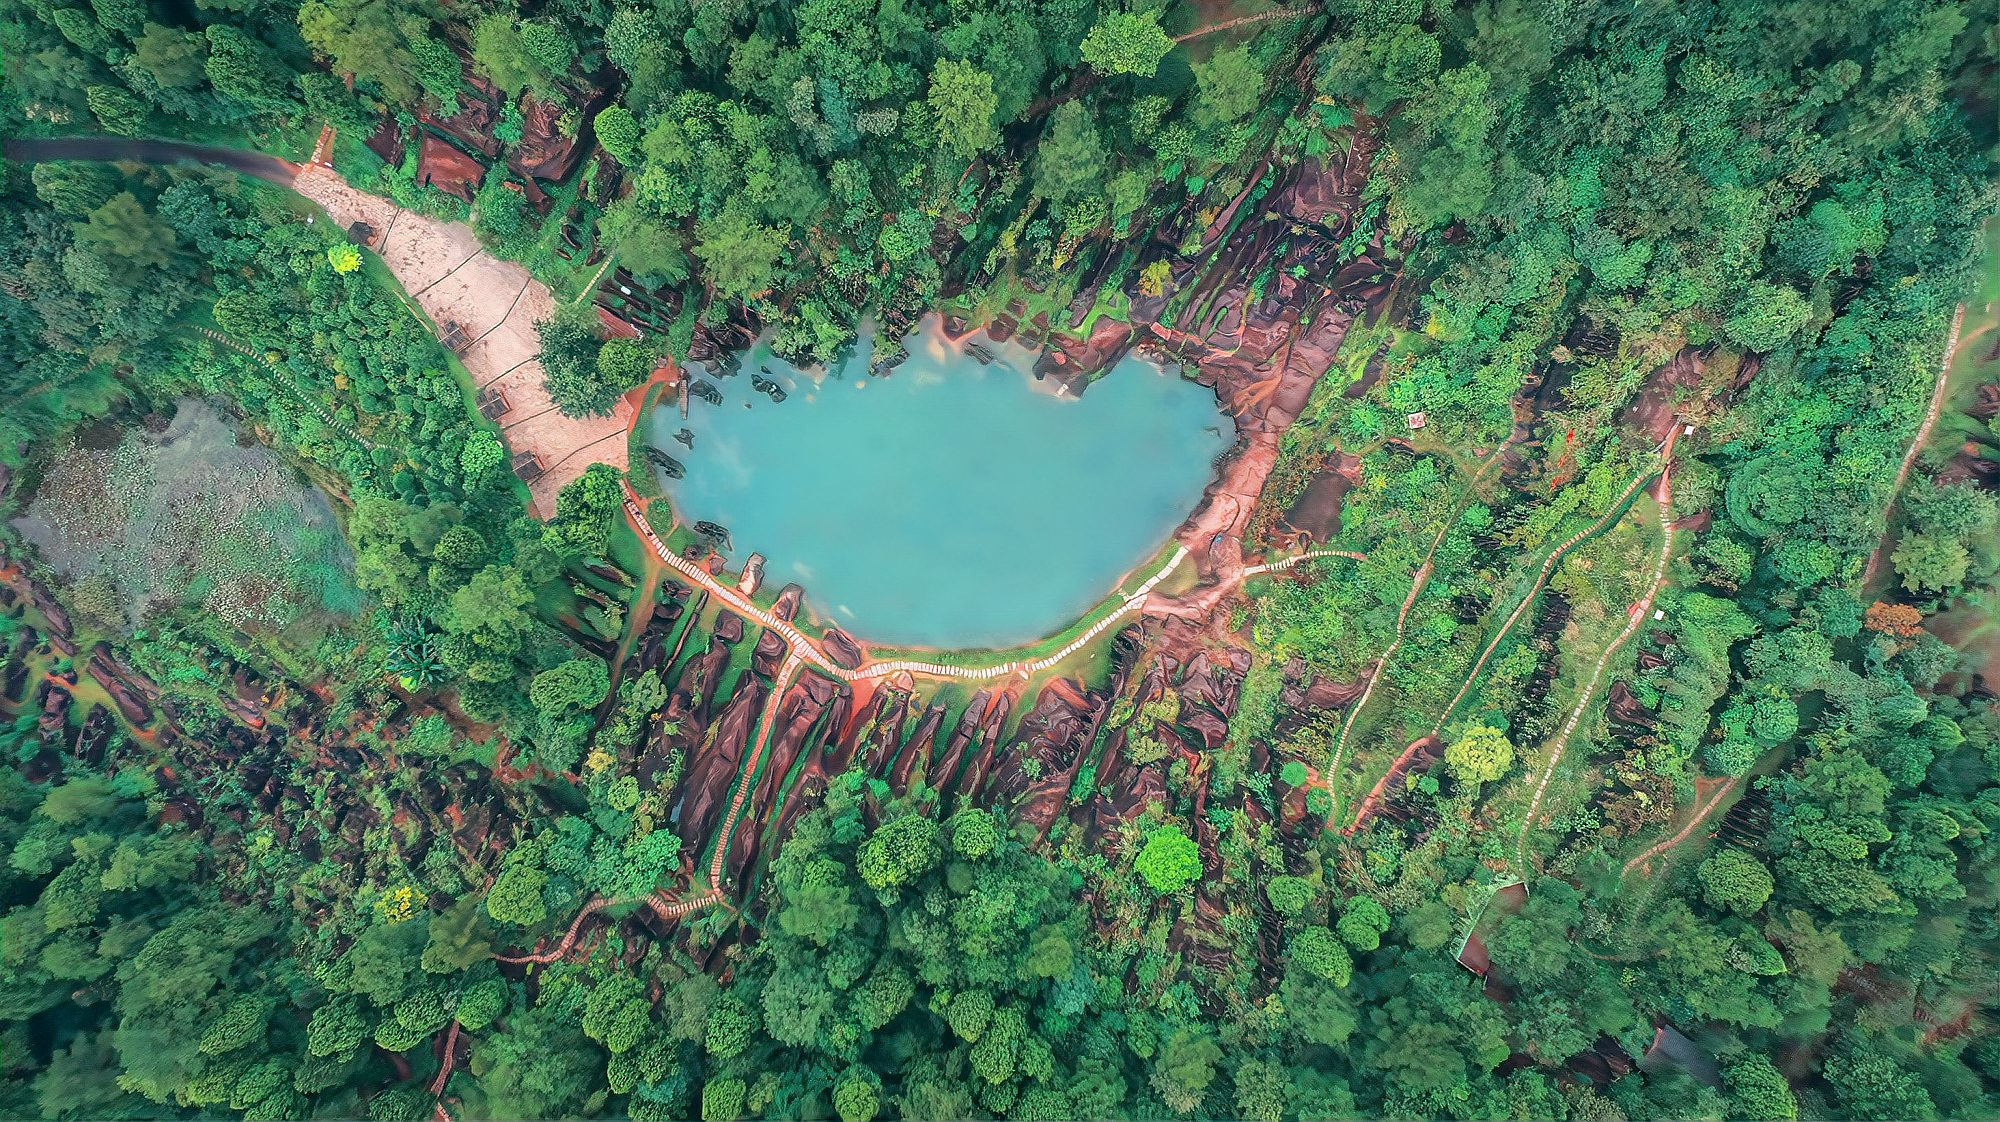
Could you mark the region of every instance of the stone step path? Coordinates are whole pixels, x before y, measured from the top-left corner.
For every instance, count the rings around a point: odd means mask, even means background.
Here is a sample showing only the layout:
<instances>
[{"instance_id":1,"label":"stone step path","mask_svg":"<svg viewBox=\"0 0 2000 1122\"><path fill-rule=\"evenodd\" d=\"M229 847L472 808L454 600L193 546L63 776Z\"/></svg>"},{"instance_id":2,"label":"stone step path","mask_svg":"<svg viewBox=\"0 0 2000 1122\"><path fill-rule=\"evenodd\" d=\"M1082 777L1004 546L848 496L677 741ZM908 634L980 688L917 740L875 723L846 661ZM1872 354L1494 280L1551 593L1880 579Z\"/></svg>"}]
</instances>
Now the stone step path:
<instances>
[{"instance_id":1,"label":"stone step path","mask_svg":"<svg viewBox=\"0 0 2000 1122\"><path fill-rule=\"evenodd\" d=\"M1660 552L1649 578L1647 590L1631 611L1627 625L1602 651L1564 724L1549 744L1547 765L1535 789L1518 838L1516 855L1518 870L1524 877L1528 867L1527 844L1543 799L1573 734L1593 699L1612 656L1646 624L1656 598L1666 584L1667 568L1672 556L1675 533L1671 512L1671 462L1662 468L1655 496L1659 509L1662 537ZM1667 454L1671 455L1672 437L1667 443Z\"/></svg>"},{"instance_id":2,"label":"stone step path","mask_svg":"<svg viewBox=\"0 0 2000 1122\"><path fill-rule=\"evenodd\" d=\"M796 654L822 671L842 680L853 680L853 673L836 666L795 626L758 607L737 589L725 585L701 567L669 550L647 522L630 484L626 481L624 506L631 524L663 563L691 582L706 589L734 611L779 634Z\"/></svg>"},{"instance_id":3,"label":"stone step path","mask_svg":"<svg viewBox=\"0 0 2000 1122\"><path fill-rule=\"evenodd\" d=\"M768 743L783 696L792 678L798 673L803 660L795 648L780 669L765 702L751 748L742 765L735 790L719 831L709 869L710 890L719 896L722 892L722 882L730 840L757 772L762 753Z\"/></svg>"},{"instance_id":4,"label":"stone step path","mask_svg":"<svg viewBox=\"0 0 2000 1122\"><path fill-rule=\"evenodd\" d=\"M1542 801L1570 740L1592 700L1613 655L1642 628L1665 581L1665 569L1672 552L1674 533L1671 523L1663 524L1662 548L1647 591L1635 607L1626 627L1604 648L1580 692L1576 703L1548 750L1548 761L1531 799L1517 843L1517 861L1523 871L1527 866L1526 846Z\"/></svg>"},{"instance_id":5,"label":"stone step path","mask_svg":"<svg viewBox=\"0 0 2000 1122\"><path fill-rule=\"evenodd\" d=\"M319 401L299 388L291 372L266 353L258 351L210 328L200 326L197 330L219 344L262 363L292 394L327 425L370 450L377 447L358 432L336 419Z\"/></svg>"},{"instance_id":6,"label":"stone step path","mask_svg":"<svg viewBox=\"0 0 2000 1122\"><path fill-rule=\"evenodd\" d=\"M576 914L563 938L553 947L542 952L519 956L493 955L495 961L512 964L530 964L545 965L561 959L568 955L577 942L586 920L615 903L610 898L596 894Z\"/></svg>"},{"instance_id":7,"label":"stone step path","mask_svg":"<svg viewBox=\"0 0 2000 1122\"><path fill-rule=\"evenodd\" d=\"M1366 553L1333 549L1321 549L1311 551L1274 562L1248 566L1242 572L1246 578L1259 575L1289 570L1307 561L1329 557L1342 557L1365 563L1369 557Z\"/></svg>"},{"instance_id":8,"label":"stone step path","mask_svg":"<svg viewBox=\"0 0 2000 1122\"><path fill-rule=\"evenodd\" d=\"M681 918L687 915L707 909L723 902L725 897L720 891L711 891L698 896L675 900L669 900L665 893L654 893L651 905L656 915L666 918Z\"/></svg>"}]
</instances>

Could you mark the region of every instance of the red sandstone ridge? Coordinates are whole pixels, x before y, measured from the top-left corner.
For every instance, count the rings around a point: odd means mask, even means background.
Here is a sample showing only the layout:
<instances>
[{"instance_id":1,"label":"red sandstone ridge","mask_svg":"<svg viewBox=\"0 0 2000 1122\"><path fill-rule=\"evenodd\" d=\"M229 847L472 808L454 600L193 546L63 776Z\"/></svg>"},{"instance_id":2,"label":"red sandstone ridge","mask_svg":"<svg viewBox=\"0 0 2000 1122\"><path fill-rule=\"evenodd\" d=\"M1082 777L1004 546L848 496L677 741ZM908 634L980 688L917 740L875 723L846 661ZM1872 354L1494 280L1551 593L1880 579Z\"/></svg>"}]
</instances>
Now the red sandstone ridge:
<instances>
[{"instance_id":1,"label":"red sandstone ridge","mask_svg":"<svg viewBox=\"0 0 2000 1122\"><path fill-rule=\"evenodd\" d=\"M1131 270L1131 322L1100 316L1085 335L1050 334L1035 372L1073 393L1084 393L1092 379L1141 344L1165 361L1183 363L1191 378L1214 389L1220 405L1233 419L1239 440L1199 505L1175 536L1193 556L1201 584L1176 598L1154 594L1147 610L1184 620L1199 634L1241 584L1246 536L1284 433L1304 408L1318 379L1330 368L1355 311L1387 299L1390 271L1379 231L1362 257L1344 262L1333 247L1347 240L1373 150L1365 136L1333 162L1313 160L1283 171L1276 186L1261 200L1239 197L1200 236L1206 253L1197 261L1157 252L1174 234L1168 230L1147 252L1171 266L1167 291L1156 297L1137 291L1138 269ZM987 328L993 339L1005 338L1019 329L1020 312L1012 309ZM1266 264L1276 264L1271 290L1253 299L1249 279ZM1177 308L1173 327L1159 321L1170 305ZM1288 247L1279 261L1270 261L1282 238Z\"/></svg>"}]
</instances>

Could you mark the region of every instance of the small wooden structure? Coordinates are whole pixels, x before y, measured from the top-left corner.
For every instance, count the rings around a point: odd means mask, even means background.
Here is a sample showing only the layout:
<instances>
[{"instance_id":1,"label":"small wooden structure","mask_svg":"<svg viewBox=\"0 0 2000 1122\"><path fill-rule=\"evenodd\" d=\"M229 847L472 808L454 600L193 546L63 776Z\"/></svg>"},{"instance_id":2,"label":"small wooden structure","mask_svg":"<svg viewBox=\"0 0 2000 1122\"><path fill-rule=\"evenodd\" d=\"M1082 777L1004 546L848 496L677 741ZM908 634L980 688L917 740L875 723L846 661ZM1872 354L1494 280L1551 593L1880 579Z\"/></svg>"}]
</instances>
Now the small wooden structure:
<instances>
[{"instance_id":1,"label":"small wooden structure","mask_svg":"<svg viewBox=\"0 0 2000 1122\"><path fill-rule=\"evenodd\" d=\"M477 409L488 419L496 421L511 411L511 404L505 392L494 386L489 386L478 393L476 400Z\"/></svg>"},{"instance_id":2,"label":"small wooden structure","mask_svg":"<svg viewBox=\"0 0 2000 1122\"><path fill-rule=\"evenodd\" d=\"M531 451L521 451L514 455L511 462L512 471L525 483L531 483L546 472L546 466L538 453Z\"/></svg>"},{"instance_id":3,"label":"small wooden structure","mask_svg":"<svg viewBox=\"0 0 2000 1122\"><path fill-rule=\"evenodd\" d=\"M460 354L472 341L467 335L464 326L454 321L446 321L443 325L441 342L455 354Z\"/></svg>"}]
</instances>

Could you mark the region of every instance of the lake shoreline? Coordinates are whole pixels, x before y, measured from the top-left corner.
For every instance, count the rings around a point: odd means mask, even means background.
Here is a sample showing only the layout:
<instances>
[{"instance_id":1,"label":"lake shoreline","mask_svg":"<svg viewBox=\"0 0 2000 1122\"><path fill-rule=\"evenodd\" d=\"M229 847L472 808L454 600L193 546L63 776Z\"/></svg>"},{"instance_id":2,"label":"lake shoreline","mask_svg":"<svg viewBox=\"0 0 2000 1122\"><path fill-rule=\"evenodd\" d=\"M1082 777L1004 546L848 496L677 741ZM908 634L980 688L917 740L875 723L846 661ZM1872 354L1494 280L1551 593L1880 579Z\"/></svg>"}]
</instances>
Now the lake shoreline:
<instances>
[{"instance_id":1,"label":"lake shoreline","mask_svg":"<svg viewBox=\"0 0 2000 1122\"><path fill-rule=\"evenodd\" d=\"M1095 611L1134 571L1152 566L1213 481L1237 440L1217 397L1196 379L1132 353L1155 377L1116 379L1086 400L1033 380L1036 353L1014 344L949 337L934 313L895 349L907 351L892 377L873 372L871 338L831 368L795 368L756 344L733 356L738 374L720 378L718 361L689 366L692 416L648 412L634 431L671 461L657 481L683 525L706 520L726 527L732 571L753 551L767 557L765 581L813 590L811 617L882 646L934 653L1013 649L1042 641ZM675 397L662 393L647 407L676 408ZM692 448L674 444L681 428L691 430ZM759 401L776 390L784 404Z\"/></svg>"}]
</instances>

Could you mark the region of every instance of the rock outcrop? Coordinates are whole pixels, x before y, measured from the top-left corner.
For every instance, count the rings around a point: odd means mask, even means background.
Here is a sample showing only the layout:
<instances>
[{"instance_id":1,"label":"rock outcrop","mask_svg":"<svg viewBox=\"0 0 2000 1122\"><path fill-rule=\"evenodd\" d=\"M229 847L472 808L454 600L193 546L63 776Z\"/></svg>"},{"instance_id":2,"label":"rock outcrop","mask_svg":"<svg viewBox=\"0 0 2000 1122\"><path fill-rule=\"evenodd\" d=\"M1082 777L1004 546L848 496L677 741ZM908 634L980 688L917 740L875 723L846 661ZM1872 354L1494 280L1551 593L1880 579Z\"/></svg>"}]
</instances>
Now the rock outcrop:
<instances>
[{"instance_id":1,"label":"rock outcrop","mask_svg":"<svg viewBox=\"0 0 2000 1122\"><path fill-rule=\"evenodd\" d=\"M744 751L753 732L768 689L761 678L748 673L741 678L735 692L716 719L700 752L695 755L683 780L677 832L686 846L703 847L725 811Z\"/></svg>"},{"instance_id":2,"label":"rock outcrop","mask_svg":"<svg viewBox=\"0 0 2000 1122\"><path fill-rule=\"evenodd\" d=\"M438 135L426 131L420 135L417 177L419 184L432 186L469 203L473 200L485 176L485 167L481 162Z\"/></svg>"}]
</instances>

